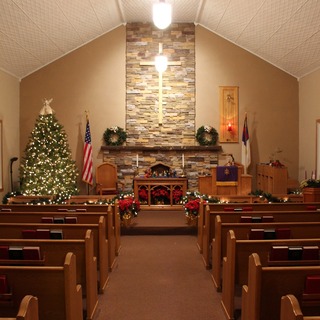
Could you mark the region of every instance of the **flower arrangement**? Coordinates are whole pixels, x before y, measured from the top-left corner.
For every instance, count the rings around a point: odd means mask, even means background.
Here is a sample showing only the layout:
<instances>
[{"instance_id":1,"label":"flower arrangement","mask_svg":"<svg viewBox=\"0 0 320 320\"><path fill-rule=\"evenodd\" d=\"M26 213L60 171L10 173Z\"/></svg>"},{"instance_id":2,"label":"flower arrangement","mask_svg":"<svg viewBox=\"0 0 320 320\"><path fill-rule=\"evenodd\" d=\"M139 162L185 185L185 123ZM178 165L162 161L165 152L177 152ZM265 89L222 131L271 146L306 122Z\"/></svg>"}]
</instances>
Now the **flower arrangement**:
<instances>
[{"instance_id":1,"label":"flower arrangement","mask_svg":"<svg viewBox=\"0 0 320 320\"><path fill-rule=\"evenodd\" d=\"M302 180L300 184L300 188L302 189L307 188L319 188L320 186L320 180L314 179L304 179L306 180Z\"/></svg>"},{"instance_id":2,"label":"flower arrangement","mask_svg":"<svg viewBox=\"0 0 320 320\"><path fill-rule=\"evenodd\" d=\"M123 144L126 140L127 136L127 133L121 127L115 126L116 127L107 128L103 136L104 140L107 145L119 146Z\"/></svg>"},{"instance_id":3,"label":"flower arrangement","mask_svg":"<svg viewBox=\"0 0 320 320\"><path fill-rule=\"evenodd\" d=\"M139 211L140 211L140 201L136 199L134 199L134 197L130 195L123 195L125 196L120 196L118 203L119 203L119 209L121 220L126 219L128 219L132 217L136 217L137 216Z\"/></svg>"},{"instance_id":4,"label":"flower arrangement","mask_svg":"<svg viewBox=\"0 0 320 320\"><path fill-rule=\"evenodd\" d=\"M183 194L183 193L182 189L179 187L178 187L174 189L172 193L173 200L175 204L181 203L180 202L182 198Z\"/></svg>"},{"instance_id":5,"label":"flower arrangement","mask_svg":"<svg viewBox=\"0 0 320 320\"><path fill-rule=\"evenodd\" d=\"M151 194L153 199L156 201L154 202L165 202L169 200L170 199L170 195L166 187L164 187L160 186L152 190Z\"/></svg>"},{"instance_id":6,"label":"flower arrangement","mask_svg":"<svg viewBox=\"0 0 320 320\"><path fill-rule=\"evenodd\" d=\"M216 145L216 144L218 140L218 133L215 128L214 128L210 126L206 125L198 128L196 135L195 134L196 139L200 145Z\"/></svg>"},{"instance_id":7,"label":"flower arrangement","mask_svg":"<svg viewBox=\"0 0 320 320\"><path fill-rule=\"evenodd\" d=\"M188 215L198 216L200 204L200 198L195 198L197 199L192 199L187 202L184 204L184 208L187 216Z\"/></svg>"},{"instance_id":8,"label":"flower arrangement","mask_svg":"<svg viewBox=\"0 0 320 320\"><path fill-rule=\"evenodd\" d=\"M275 167L281 168L285 166L278 160L274 160L276 161L271 161L270 164L270 166Z\"/></svg>"},{"instance_id":9,"label":"flower arrangement","mask_svg":"<svg viewBox=\"0 0 320 320\"><path fill-rule=\"evenodd\" d=\"M138 197L139 195L139 200L145 202L148 200L148 194L146 188L141 188L140 190L139 188Z\"/></svg>"}]
</instances>

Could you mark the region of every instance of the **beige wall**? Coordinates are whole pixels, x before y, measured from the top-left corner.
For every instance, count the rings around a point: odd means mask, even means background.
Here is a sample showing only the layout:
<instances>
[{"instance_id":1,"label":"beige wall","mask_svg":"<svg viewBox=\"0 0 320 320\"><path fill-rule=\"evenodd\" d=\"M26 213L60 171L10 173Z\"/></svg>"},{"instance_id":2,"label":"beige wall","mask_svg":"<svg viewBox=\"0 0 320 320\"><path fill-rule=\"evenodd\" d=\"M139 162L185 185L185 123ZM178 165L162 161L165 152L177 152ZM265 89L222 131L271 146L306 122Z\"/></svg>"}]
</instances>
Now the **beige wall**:
<instances>
[{"instance_id":1,"label":"beige wall","mask_svg":"<svg viewBox=\"0 0 320 320\"><path fill-rule=\"evenodd\" d=\"M296 79L267 63L199 26L196 26L196 128L208 123L219 130L219 86L239 86L239 132L240 140L244 116L247 111L253 164L249 170L255 176L255 163L268 162L270 154L277 148L284 150L277 158L288 166L290 177L297 178L298 172L298 146L299 132L298 83ZM54 98L52 106L60 123L65 127L74 157L81 170L83 140L85 121L84 111L89 109L94 151L94 166L102 161L99 153L100 147L103 143L102 136L106 128L114 125L125 126L125 27L120 27L47 66L22 80L21 87L21 117L20 122L21 152L23 151L42 105L42 98ZM241 143L221 143L224 152L233 153L236 161L240 162Z\"/></svg>"},{"instance_id":2,"label":"beige wall","mask_svg":"<svg viewBox=\"0 0 320 320\"><path fill-rule=\"evenodd\" d=\"M103 133L109 127L117 125L125 128L125 27L120 27L71 53L23 79L21 83L21 117L20 122L21 152L23 152L28 141L28 137L34 126L42 105L42 99L47 98L53 98L51 105L55 111L57 119L65 128L72 153L80 171L82 170L83 146L85 127L85 110L89 111L93 150L94 167L102 161L99 152L102 142ZM82 188L86 186L82 183L78 186Z\"/></svg>"},{"instance_id":3,"label":"beige wall","mask_svg":"<svg viewBox=\"0 0 320 320\"><path fill-rule=\"evenodd\" d=\"M241 162L241 146L242 130L245 112L247 112L253 164L249 168L248 173L255 175L255 164L262 162L268 162L272 153L278 148L284 150L276 157L288 167L290 177L297 178L298 166L298 134L299 118L298 83L296 79L255 56L199 26L196 30L196 127L206 124L212 124L218 131L219 127L219 86L239 86L239 143L221 143L223 151L234 155L235 161Z\"/></svg>"},{"instance_id":4,"label":"beige wall","mask_svg":"<svg viewBox=\"0 0 320 320\"><path fill-rule=\"evenodd\" d=\"M299 120L300 120L299 127L299 177L301 181L305 176L305 172L307 172L307 177L310 178L312 170L314 172L316 168L316 120L320 120L320 92L319 88L320 78L320 70L319 70L299 80ZM317 172L317 178L320 178L320 172ZM320 154L320 150L318 150L318 154Z\"/></svg>"},{"instance_id":5,"label":"beige wall","mask_svg":"<svg viewBox=\"0 0 320 320\"><path fill-rule=\"evenodd\" d=\"M20 84L18 79L0 70L0 120L2 120L3 127L2 136L2 152L3 188L3 192L0 191L1 202L4 195L11 190L10 171L10 159L14 157L20 157L19 150L20 145L19 136L19 90ZM19 164L19 160L13 163L12 169L14 188L20 174L18 172Z\"/></svg>"}]
</instances>

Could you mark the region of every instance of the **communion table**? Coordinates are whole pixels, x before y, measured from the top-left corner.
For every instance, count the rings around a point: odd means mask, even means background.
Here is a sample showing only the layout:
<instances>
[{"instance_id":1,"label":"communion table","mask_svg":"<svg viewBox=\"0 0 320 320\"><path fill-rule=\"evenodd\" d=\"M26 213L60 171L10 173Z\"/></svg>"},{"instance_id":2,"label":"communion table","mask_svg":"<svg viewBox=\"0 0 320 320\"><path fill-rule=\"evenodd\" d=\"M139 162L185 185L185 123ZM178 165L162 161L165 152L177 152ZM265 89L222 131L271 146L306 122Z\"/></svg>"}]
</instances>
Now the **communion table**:
<instances>
[{"instance_id":1,"label":"communion table","mask_svg":"<svg viewBox=\"0 0 320 320\"><path fill-rule=\"evenodd\" d=\"M167 206L181 206L180 200L186 195L187 187L187 178L183 177L170 178L165 177L147 178L137 177L133 179L134 187L134 192L135 198L139 199L142 206L152 207Z\"/></svg>"}]
</instances>

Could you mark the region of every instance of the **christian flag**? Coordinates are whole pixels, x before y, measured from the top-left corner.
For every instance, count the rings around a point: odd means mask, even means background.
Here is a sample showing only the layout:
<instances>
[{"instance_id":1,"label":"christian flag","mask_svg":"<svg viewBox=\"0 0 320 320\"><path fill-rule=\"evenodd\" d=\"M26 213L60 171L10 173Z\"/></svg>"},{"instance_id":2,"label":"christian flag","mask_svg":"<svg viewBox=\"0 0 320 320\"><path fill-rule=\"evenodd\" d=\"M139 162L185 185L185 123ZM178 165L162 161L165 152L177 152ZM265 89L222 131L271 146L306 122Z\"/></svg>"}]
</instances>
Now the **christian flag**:
<instances>
[{"instance_id":1,"label":"christian flag","mask_svg":"<svg viewBox=\"0 0 320 320\"><path fill-rule=\"evenodd\" d=\"M88 116L87 116L85 136L84 147L84 156L83 165L82 180L88 184L92 185L93 183L93 175L92 171L93 169L92 150L91 137L89 121Z\"/></svg>"},{"instance_id":2,"label":"christian flag","mask_svg":"<svg viewBox=\"0 0 320 320\"><path fill-rule=\"evenodd\" d=\"M243 129L242 138L242 163L244 166L244 171L245 175L247 173L247 169L249 166L251 162L251 158L250 145L249 135L247 121L247 115L246 113L245 117Z\"/></svg>"}]
</instances>

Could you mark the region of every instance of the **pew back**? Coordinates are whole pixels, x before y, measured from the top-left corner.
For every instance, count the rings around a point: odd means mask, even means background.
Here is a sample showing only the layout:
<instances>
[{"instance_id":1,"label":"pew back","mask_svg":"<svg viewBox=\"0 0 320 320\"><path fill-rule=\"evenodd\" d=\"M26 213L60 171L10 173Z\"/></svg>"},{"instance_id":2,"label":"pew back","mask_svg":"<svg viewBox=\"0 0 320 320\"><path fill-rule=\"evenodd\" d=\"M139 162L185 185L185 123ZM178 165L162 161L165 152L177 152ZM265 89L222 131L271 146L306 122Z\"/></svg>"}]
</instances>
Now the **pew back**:
<instances>
[{"instance_id":1,"label":"pew back","mask_svg":"<svg viewBox=\"0 0 320 320\"><path fill-rule=\"evenodd\" d=\"M269 253L273 245L304 246L312 246L310 245L320 246L320 238L314 239L299 239L277 240L237 240L233 230L229 230L227 241L227 251L226 255L223 259L222 289L221 302L225 311L229 319L234 311L234 305L235 289L236 285L240 286L246 284L248 281L248 261L250 255L254 252L258 254L261 262L262 266L268 266ZM311 265L320 264L320 260L316 261L289 261L293 264L307 264Z\"/></svg>"},{"instance_id":2,"label":"pew back","mask_svg":"<svg viewBox=\"0 0 320 320\"><path fill-rule=\"evenodd\" d=\"M79 320L83 319L82 291L81 286L76 283L76 256L72 253L67 253L63 266L48 267L44 266L0 266L0 274L6 274L10 288L12 292L12 298L13 310L18 310L20 302L26 294L30 294L36 296L39 301L39 319L54 320L58 319L65 320ZM9 308L5 308L3 304L0 312L0 316L5 315Z\"/></svg>"},{"instance_id":3,"label":"pew back","mask_svg":"<svg viewBox=\"0 0 320 320\"><path fill-rule=\"evenodd\" d=\"M0 246L37 246L40 248L40 252L44 255L43 266L59 266L63 265L67 253L72 251L74 255L75 253L76 259L77 283L82 285L82 291L86 298L86 304L87 318L92 320L98 304L98 291L97 260L94 256L94 249L93 234L91 230L87 230L86 234L84 239L64 240L45 240L41 239L37 240L29 239L0 239ZM13 260L3 261L1 259L0 264L6 263L7 264L12 264L17 262ZM100 280L99 289L101 293L106 285ZM23 263L23 261L18 261L19 265Z\"/></svg>"},{"instance_id":4,"label":"pew back","mask_svg":"<svg viewBox=\"0 0 320 320\"><path fill-rule=\"evenodd\" d=\"M320 274L320 266L279 267L262 267L258 254L254 253L249 256L248 281L248 285L243 285L242 296L242 316L247 320L280 320L280 309L281 297L288 294L292 294L299 297L304 291L306 276Z\"/></svg>"},{"instance_id":5,"label":"pew back","mask_svg":"<svg viewBox=\"0 0 320 320\"><path fill-rule=\"evenodd\" d=\"M297 299L294 295L289 294L287 295L282 297L281 300L281 309L280 320L320 320L320 315L318 316L303 316L299 303Z\"/></svg>"}]
</instances>

